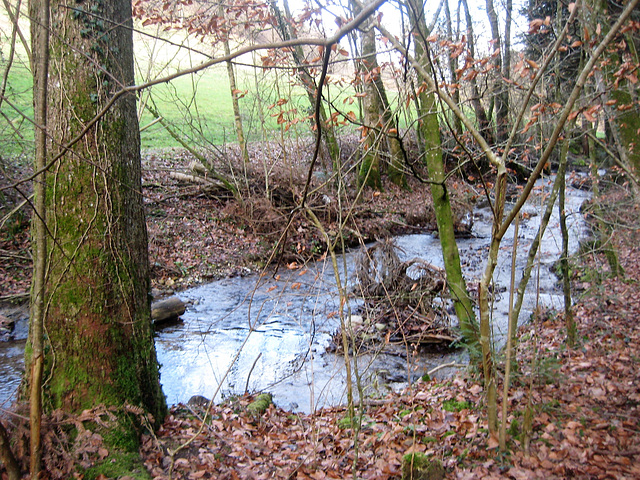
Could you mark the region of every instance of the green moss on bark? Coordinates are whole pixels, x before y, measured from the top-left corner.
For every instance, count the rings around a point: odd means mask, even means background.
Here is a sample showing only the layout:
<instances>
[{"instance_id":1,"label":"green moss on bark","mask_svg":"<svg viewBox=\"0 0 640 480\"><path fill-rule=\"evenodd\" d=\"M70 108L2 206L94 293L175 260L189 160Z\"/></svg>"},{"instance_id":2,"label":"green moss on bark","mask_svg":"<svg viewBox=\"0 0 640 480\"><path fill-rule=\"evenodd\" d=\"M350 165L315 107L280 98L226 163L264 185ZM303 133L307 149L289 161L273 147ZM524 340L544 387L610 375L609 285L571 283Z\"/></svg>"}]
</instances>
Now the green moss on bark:
<instances>
[{"instance_id":1,"label":"green moss on bark","mask_svg":"<svg viewBox=\"0 0 640 480\"><path fill-rule=\"evenodd\" d=\"M45 402L49 408L60 408L70 413L76 413L98 404L115 405L132 404L141 406L160 422L167 411L161 389L152 332L148 294L149 286L146 230L140 188L140 144L134 96L120 98L70 151L54 151L80 133L114 91L110 83L115 78L120 85L133 84L133 75L130 0L114 0L110 2L87 0L81 8L98 8L99 16L75 12L57 1L52 2L52 25L64 35L52 37L53 55L49 126L53 139L53 155L64 154L48 176L47 193L49 227L57 240L49 244L49 266L47 290L50 296L46 327L50 336L45 360L48 380ZM105 38L104 18L113 26Z\"/></svg>"}]
</instances>

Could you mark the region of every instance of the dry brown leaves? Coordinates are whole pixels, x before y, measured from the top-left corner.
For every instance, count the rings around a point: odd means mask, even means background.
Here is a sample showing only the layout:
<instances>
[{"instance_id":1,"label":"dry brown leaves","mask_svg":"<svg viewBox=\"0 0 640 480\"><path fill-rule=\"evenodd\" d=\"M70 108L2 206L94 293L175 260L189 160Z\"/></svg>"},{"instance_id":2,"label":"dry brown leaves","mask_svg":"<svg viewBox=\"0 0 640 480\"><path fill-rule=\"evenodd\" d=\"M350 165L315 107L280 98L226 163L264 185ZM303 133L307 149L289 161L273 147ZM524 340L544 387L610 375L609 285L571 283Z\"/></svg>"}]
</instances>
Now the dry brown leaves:
<instances>
[{"instance_id":1,"label":"dry brown leaves","mask_svg":"<svg viewBox=\"0 0 640 480\"><path fill-rule=\"evenodd\" d=\"M435 384L425 384L408 394L386 398L369 406L363 416L356 448L353 428L341 428L347 413L342 408L322 410L315 415L293 414L272 406L262 417L256 418L244 412L250 398L244 396L225 406L213 407L211 418L203 432L186 449L175 456L173 466L173 478L257 478L301 478L305 479L344 478L351 476L354 466L359 478L395 478L399 475L402 455L408 451L421 451L443 457L446 452L452 452L446 464L456 463L455 455L463 454L455 438L464 438L470 444L481 444L484 437L478 415L467 409L460 412L448 412L442 408L442 402L449 399L451 389ZM176 406L158 434L158 441L146 436L143 448L147 467L157 479L169 478L171 461L165 453L191 438L201 425L202 412L195 417L185 406ZM466 392L459 398L475 405L480 401L481 388L456 378L453 389Z\"/></svg>"}]
</instances>

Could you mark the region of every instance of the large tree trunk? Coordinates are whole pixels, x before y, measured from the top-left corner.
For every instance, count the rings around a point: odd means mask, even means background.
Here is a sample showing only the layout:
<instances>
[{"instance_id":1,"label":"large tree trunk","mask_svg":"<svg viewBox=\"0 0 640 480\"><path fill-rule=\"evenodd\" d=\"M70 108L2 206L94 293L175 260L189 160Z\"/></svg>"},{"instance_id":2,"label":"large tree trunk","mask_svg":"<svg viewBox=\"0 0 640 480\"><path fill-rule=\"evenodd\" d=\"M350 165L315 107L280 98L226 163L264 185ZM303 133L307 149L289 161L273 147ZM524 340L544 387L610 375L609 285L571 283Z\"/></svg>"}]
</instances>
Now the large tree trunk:
<instances>
[{"instance_id":1,"label":"large tree trunk","mask_svg":"<svg viewBox=\"0 0 640 480\"><path fill-rule=\"evenodd\" d=\"M60 159L54 163L47 180L48 229L55 238L47 244L49 264L46 281L48 298L45 324L49 345L45 355L45 376L48 380L44 407L74 413L101 403L120 406L127 403L141 406L159 420L166 413L166 404L161 390L150 317L147 235L142 201L141 182L140 141L134 93L119 98L98 122L90 122L116 91L134 82L131 0L87 1L71 6L58 0L51 3L51 25L58 34L51 37L51 52L49 118L52 158L60 154ZM68 150L62 147L84 130L86 134ZM28 366L32 361L29 346L26 353Z\"/></svg>"},{"instance_id":2,"label":"large tree trunk","mask_svg":"<svg viewBox=\"0 0 640 480\"><path fill-rule=\"evenodd\" d=\"M464 338L470 348L472 359L477 359L478 331L472 302L467 290L461 269L459 254L454 233L453 218L450 201L445 183L445 174L438 119L435 92L422 89L419 98L419 124L425 144L424 155L431 183L431 189L447 278L447 282ZM416 58L428 74L432 72L425 41L429 35L422 7L422 3L416 0L409 0L409 8L412 31L417 33L415 46Z\"/></svg>"},{"instance_id":3,"label":"large tree trunk","mask_svg":"<svg viewBox=\"0 0 640 480\"><path fill-rule=\"evenodd\" d=\"M613 138L617 145L621 160L629 166L637 179L640 179L640 143L638 139L640 132L640 99L637 82L633 72L636 71L639 59L636 43L638 39L633 37L634 30L630 29L624 36L620 35L616 44L607 50L602 67L602 75L605 82L598 82L599 88L604 90L605 109L610 123ZM589 26L592 36L597 37L597 28L601 26L603 35L609 31L612 22L611 17L617 13L618 6L605 0L590 0L590 5L595 13L591 18Z\"/></svg>"},{"instance_id":4,"label":"large tree trunk","mask_svg":"<svg viewBox=\"0 0 640 480\"><path fill-rule=\"evenodd\" d=\"M375 31L365 22L365 31L361 34L362 52L362 59L357 62L358 73L365 95L363 99L364 109L364 128L363 132L364 138L361 144L362 152L361 166L357 183L377 189L381 188L381 175L384 170L384 165L381 165L381 141L384 134L384 128L383 120L380 114L384 108L377 86L380 75L380 70L377 63L375 40ZM353 6L355 16L359 9Z\"/></svg>"}]
</instances>

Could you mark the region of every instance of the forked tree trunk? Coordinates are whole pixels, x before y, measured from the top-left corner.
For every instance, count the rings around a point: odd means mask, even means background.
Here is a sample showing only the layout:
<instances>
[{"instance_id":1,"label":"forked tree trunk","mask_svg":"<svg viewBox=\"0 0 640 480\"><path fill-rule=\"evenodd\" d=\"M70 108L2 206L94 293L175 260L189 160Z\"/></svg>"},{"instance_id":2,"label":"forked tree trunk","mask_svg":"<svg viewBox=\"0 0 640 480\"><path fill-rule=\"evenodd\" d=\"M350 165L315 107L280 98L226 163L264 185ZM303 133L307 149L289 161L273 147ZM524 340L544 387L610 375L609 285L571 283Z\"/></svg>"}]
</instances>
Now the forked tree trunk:
<instances>
[{"instance_id":1,"label":"forked tree trunk","mask_svg":"<svg viewBox=\"0 0 640 480\"><path fill-rule=\"evenodd\" d=\"M361 36L362 48L362 59L357 62L358 75L364 87L365 96L362 100L364 104L364 121L368 134L363 146L365 150L359 178L361 184L366 182L369 186L379 186L380 174L387 173L391 181L400 186L406 186L406 181L403 171L403 152L398 135L398 129L390 107L377 58L377 52L375 32L371 18L363 23ZM352 10L355 16L361 10L357 4L352 3ZM389 160L385 163L381 163L381 153L386 153Z\"/></svg>"},{"instance_id":2,"label":"forked tree trunk","mask_svg":"<svg viewBox=\"0 0 640 480\"><path fill-rule=\"evenodd\" d=\"M140 140L134 93L120 97L98 122L92 122L114 93L134 83L131 0L90 0L70 6L59 0L51 3L51 26L59 34L51 37L49 117L50 157L60 156L49 172L46 187L48 230L56 237L48 245L47 297L46 324L49 346L45 353L45 376L48 380L44 407L74 413L101 403L120 406L126 403L140 406L160 420L167 410L160 385L150 315L147 235L142 202ZM82 133L82 138L68 150L61 146ZM33 361L29 345L26 352L27 366Z\"/></svg>"},{"instance_id":3,"label":"forked tree trunk","mask_svg":"<svg viewBox=\"0 0 640 480\"><path fill-rule=\"evenodd\" d=\"M358 183L377 189L382 188L381 177L384 170L381 160L382 138L384 134L384 124L380 113L384 108L377 85L380 74L380 70L377 63L375 41L375 31L370 28L361 34L362 48L362 58L358 63L358 75L363 86L365 95L363 99L364 121L363 140L361 144L362 152L361 165L358 177Z\"/></svg>"}]
</instances>

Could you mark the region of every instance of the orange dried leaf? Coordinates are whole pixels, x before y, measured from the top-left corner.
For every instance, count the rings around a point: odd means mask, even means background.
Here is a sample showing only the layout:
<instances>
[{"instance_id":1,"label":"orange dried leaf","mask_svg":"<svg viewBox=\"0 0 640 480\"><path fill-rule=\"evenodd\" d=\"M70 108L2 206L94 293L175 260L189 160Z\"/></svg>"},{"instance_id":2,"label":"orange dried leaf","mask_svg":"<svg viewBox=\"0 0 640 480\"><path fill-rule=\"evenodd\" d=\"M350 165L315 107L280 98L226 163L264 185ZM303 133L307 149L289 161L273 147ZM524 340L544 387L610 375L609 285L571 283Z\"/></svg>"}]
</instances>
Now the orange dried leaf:
<instances>
[{"instance_id":1,"label":"orange dried leaf","mask_svg":"<svg viewBox=\"0 0 640 480\"><path fill-rule=\"evenodd\" d=\"M525 126L521 133L526 133L529 129L535 122L537 119L537 117L533 118L525 125Z\"/></svg>"},{"instance_id":2,"label":"orange dried leaf","mask_svg":"<svg viewBox=\"0 0 640 480\"><path fill-rule=\"evenodd\" d=\"M544 20L540 19L535 19L530 22L529 26L529 30L528 32L529 34L533 34L537 32L544 23Z\"/></svg>"},{"instance_id":3,"label":"orange dried leaf","mask_svg":"<svg viewBox=\"0 0 640 480\"><path fill-rule=\"evenodd\" d=\"M587 110L586 110L582 112L582 114L588 121L593 123L596 122L596 118Z\"/></svg>"},{"instance_id":4,"label":"orange dried leaf","mask_svg":"<svg viewBox=\"0 0 640 480\"><path fill-rule=\"evenodd\" d=\"M539 65L534 61L530 59L525 59L525 60L530 67L534 69L538 69L539 67Z\"/></svg>"}]
</instances>

